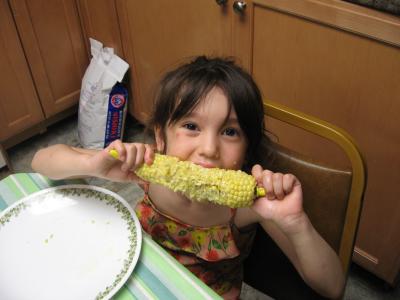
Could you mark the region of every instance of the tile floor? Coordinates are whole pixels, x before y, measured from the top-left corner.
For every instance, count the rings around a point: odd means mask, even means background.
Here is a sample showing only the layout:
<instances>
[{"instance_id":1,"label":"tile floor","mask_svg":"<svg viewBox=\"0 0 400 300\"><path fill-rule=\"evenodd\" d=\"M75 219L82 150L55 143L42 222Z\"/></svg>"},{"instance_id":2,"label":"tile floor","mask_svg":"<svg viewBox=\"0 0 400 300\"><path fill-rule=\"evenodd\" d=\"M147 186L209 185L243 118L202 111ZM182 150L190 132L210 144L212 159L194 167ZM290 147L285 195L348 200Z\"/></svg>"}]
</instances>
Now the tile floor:
<instances>
[{"instance_id":1,"label":"tile floor","mask_svg":"<svg viewBox=\"0 0 400 300\"><path fill-rule=\"evenodd\" d=\"M63 143L75 146L79 146L76 132L77 128L77 117L71 117L50 127L46 133L34 137L12 148L7 151L15 173L32 171L30 166L30 162L35 152L40 148L57 143ZM351 268L344 298L346 300L400 300L400 286L399 284L394 288L389 287L383 282L372 274L353 264ZM129 201L139 198L141 191L137 186L130 184L113 183L98 179L88 179L89 184L99 185L118 193ZM126 141L150 141L143 133L143 128L128 118L125 135ZM243 290L243 299L262 300L271 298L252 289L251 287L245 286ZM4 170L0 170L0 179L7 174Z\"/></svg>"}]
</instances>

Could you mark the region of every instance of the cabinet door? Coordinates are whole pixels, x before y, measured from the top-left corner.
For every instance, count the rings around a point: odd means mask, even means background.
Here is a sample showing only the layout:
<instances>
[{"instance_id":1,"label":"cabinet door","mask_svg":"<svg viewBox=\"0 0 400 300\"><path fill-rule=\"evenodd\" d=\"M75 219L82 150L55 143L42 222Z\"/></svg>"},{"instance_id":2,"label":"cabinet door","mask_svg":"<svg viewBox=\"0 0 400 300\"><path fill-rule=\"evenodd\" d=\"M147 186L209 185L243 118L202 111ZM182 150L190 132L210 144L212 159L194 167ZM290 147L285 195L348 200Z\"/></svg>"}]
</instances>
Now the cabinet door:
<instances>
[{"instance_id":1,"label":"cabinet door","mask_svg":"<svg viewBox=\"0 0 400 300\"><path fill-rule=\"evenodd\" d=\"M357 238L354 259L363 266L388 282L393 283L400 266L400 205L398 194L388 187L396 187L400 181L400 133L399 129L400 93L400 44L396 46L330 26L323 25L319 22L313 22L308 18L331 17L339 22L349 20L343 17L352 7L349 3L341 4L347 9L342 11L322 4L335 1L287 1L253 0L253 5L252 71L253 76L261 87L264 97L319 117L347 130L357 141L366 159L368 170L368 180ZM311 137L306 137L279 124L269 123L268 127L279 136L280 141L303 152L310 153L332 164L345 164L335 151ZM397 24L397 31L392 31L394 38L399 37L400 21L393 18L389 25ZM296 15L292 15L288 8L298 9ZM315 11L315 16L300 16ZM385 17L377 14L370 22L376 22L378 16ZM369 22L365 13L365 25ZM372 26L366 26L369 31ZM300 9L306 8L302 13Z\"/></svg>"},{"instance_id":2,"label":"cabinet door","mask_svg":"<svg viewBox=\"0 0 400 300\"><path fill-rule=\"evenodd\" d=\"M41 108L30 74L29 70L15 26L10 9L6 0L0 0L0 89L1 93L0 100L0 141L3 141L16 134L42 121L44 117Z\"/></svg>"},{"instance_id":3,"label":"cabinet door","mask_svg":"<svg viewBox=\"0 0 400 300\"><path fill-rule=\"evenodd\" d=\"M115 53L121 57L123 56L122 49L121 35L120 32L115 0L77 0L77 1L82 23L84 27L85 39L88 49L90 49L89 38L93 38L103 43L104 47L110 47L114 49Z\"/></svg>"},{"instance_id":4,"label":"cabinet door","mask_svg":"<svg viewBox=\"0 0 400 300\"><path fill-rule=\"evenodd\" d=\"M88 59L75 0L57 0L51 1L37 0L33 1L17 0L10 0L15 20L38 93L44 111L47 118L72 106L78 102L82 77L88 63Z\"/></svg>"},{"instance_id":5,"label":"cabinet door","mask_svg":"<svg viewBox=\"0 0 400 300\"><path fill-rule=\"evenodd\" d=\"M137 0L117 0L117 9L120 22L125 58L130 65L130 85L133 90L133 98L130 102L130 113L144 123L151 109L153 93L157 83L164 72L174 67L179 63L197 55L232 55L232 27L231 20L232 10L230 5L218 5L215 0L190 1L182 0L151 0L147 1Z\"/></svg>"}]
</instances>

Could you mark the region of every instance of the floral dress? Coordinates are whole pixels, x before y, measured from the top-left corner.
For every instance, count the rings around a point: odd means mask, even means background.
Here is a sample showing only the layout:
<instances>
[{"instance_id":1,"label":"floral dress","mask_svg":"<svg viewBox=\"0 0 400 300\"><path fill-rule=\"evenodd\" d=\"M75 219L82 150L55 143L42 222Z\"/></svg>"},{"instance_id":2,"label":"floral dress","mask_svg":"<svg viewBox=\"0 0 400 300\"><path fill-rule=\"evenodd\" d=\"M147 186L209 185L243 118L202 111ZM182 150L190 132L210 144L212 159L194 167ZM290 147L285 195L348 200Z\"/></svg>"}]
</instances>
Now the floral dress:
<instances>
[{"instance_id":1,"label":"floral dress","mask_svg":"<svg viewBox=\"0 0 400 300\"><path fill-rule=\"evenodd\" d=\"M138 204L135 210L144 231L151 235L153 239L206 284L219 294L226 299L238 299L240 294L242 279L242 261L248 255L255 232L253 225L247 230L240 230L233 224L233 220L236 210L232 210L232 216L229 224L207 227L203 227L188 225L176 219L161 212L156 208L147 194L144 197Z\"/></svg>"}]
</instances>

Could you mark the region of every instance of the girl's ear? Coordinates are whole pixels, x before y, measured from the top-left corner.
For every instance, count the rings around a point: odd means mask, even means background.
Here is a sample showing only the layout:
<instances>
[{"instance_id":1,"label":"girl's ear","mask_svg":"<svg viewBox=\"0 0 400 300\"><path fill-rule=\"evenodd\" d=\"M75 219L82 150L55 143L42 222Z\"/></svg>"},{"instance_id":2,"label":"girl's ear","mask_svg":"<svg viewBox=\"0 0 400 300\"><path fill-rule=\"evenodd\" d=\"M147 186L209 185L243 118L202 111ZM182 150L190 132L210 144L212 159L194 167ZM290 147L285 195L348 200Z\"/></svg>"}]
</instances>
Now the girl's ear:
<instances>
[{"instance_id":1,"label":"girl's ear","mask_svg":"<svg viewBox=\"0 0 400 300\"><path fill-rule=\"evenodd\" d=\"M160 153L164 153L165 147L164 135L161 128L160 127L156 127L154 128L156 143L156 147L158 152Z\"/></svg>"}]
</instances>

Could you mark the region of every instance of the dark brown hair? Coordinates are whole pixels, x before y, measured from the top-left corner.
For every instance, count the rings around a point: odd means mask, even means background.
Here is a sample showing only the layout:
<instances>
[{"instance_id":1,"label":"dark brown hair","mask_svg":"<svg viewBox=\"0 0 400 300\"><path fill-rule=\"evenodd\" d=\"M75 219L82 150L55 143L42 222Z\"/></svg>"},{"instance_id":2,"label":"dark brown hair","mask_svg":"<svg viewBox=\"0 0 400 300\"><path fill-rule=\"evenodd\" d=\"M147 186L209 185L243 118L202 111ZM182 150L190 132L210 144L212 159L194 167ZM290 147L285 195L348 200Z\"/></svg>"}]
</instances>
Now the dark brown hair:
<instances>
[{"instance_id":1,"label":"dark brown hair","mask_svg":"<svg viewBox=\"0 0 400 300\"><path fill-rule=\"evenodd\" d=\"M263 105L260 91L251 76L245 71L234 63L233 60L220 58L208 58L204 56L199 56L189 63L183 65L174 70L167 73L161 80L155 99L152 116L148 125L149 129L156 128L160 128L163 133L165 138L165 131L166 127L175 123L192 112L195 107L205 98L212 88L219 87L224 93L237 115L239 124L246 136L248 144L246 156L246 166L242 166L244 170L248 171L251 166L260 161L259 153L261 144L269 141L265 134Z\"/></svg>"}]
</instances>

